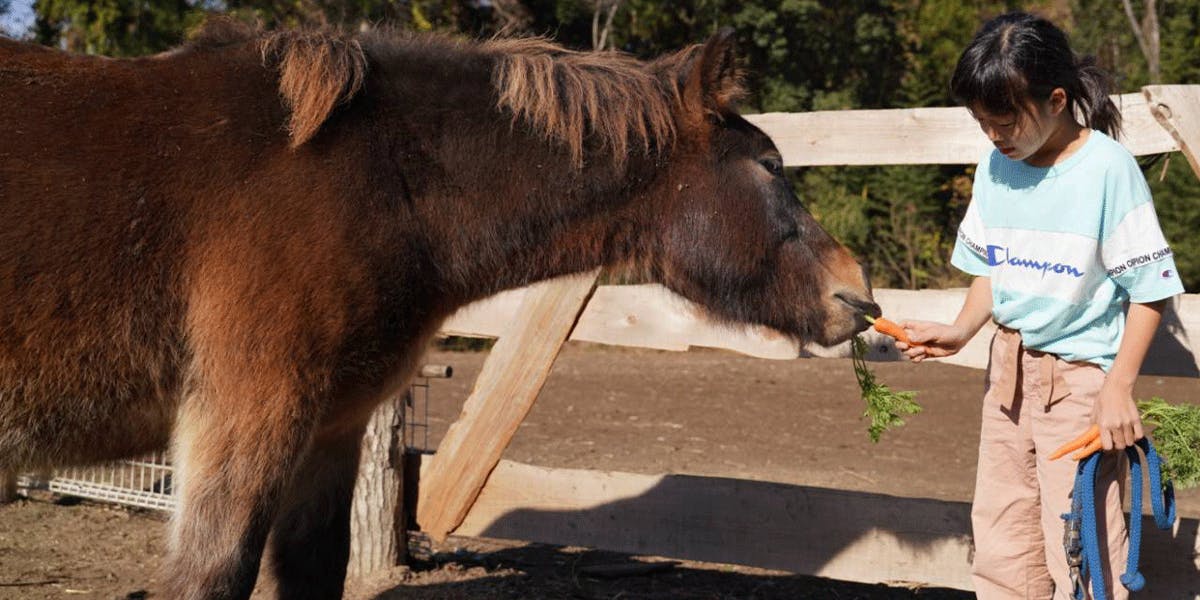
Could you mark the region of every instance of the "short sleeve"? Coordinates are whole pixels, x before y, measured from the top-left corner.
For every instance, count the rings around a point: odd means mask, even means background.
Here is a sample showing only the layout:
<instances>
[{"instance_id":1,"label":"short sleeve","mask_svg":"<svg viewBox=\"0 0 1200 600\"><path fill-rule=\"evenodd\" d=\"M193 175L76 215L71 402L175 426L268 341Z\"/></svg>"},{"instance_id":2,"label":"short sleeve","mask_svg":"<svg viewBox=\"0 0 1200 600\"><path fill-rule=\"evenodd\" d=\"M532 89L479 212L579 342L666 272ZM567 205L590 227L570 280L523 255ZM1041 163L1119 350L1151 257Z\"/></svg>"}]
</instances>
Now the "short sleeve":
<instances>
[{"instance_id":1,"label":"short sleeve","mask_svg":"<svg viewBox=\"0 0 1200 600\"><path fill-rule=\"evenodd\" d=\"M951 264L962 271L975 276L990 276L991 267L988 258L987 246L985 234L986 230L980 211L983 192L980 180L983 175L981 168L976 174L972 198L962 222L959 226L955 246L951 256Z\"/></svg>"},{"instance_id":2,"label":"short sleeve","mask_svg":"<svg viewBox=\"0 0 1200 600\"><path fill-rule=\"evenodd\" d=\"M1124 155L1110 165L1105 174L1104 212L1100 235L1101 239L1101 258L1109 277L1128 293L1131 301L1140 303L1151 302L1171 297L1184 291L1173 258L1172 252L1161 230L1147 184L1132 155Z\"/></svg>"}]
</instances>

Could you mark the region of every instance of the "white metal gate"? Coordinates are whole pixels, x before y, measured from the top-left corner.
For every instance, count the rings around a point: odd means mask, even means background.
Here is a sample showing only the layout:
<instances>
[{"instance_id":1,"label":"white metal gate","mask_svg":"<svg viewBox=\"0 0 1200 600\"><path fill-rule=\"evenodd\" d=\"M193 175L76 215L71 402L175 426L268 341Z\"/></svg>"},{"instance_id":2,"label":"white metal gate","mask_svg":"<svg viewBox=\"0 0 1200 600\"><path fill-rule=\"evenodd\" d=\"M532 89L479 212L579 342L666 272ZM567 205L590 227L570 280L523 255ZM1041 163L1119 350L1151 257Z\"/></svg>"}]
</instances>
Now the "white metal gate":
<instances>
[{"instance_id":1,"label":"white metal gate","mask_svg":"<svg viewBox=\"0 0 1200 600\"><path fill-rule=\"evenodd\" d=\"M172 482L173 471L168 452L160 451L138 459L117 461L97 465L59 469L49 474L25 474L17 479L17 487L28 489L47 489L53 493L137 507L173 511L176 505ZM406 453L428 453L428 416L429 378L449 378L453 371L449 366L425 365L402 400L404 422L408 431Z\"/></svg>"},{"instance_id":2,"label":"white metal gate","mask_svg":"<svg viewBox=\"0 0 1200 600\"><path fill-rule=\"evenodd\" d=\"M111 502L124 505L172 511L177 503L172 490L172 478L173 470L167 454L164 450L135 460L127 460L86 467L76 467L57 470L47 484L48 490L60 494Z\"/></svg>"}]
</instances>

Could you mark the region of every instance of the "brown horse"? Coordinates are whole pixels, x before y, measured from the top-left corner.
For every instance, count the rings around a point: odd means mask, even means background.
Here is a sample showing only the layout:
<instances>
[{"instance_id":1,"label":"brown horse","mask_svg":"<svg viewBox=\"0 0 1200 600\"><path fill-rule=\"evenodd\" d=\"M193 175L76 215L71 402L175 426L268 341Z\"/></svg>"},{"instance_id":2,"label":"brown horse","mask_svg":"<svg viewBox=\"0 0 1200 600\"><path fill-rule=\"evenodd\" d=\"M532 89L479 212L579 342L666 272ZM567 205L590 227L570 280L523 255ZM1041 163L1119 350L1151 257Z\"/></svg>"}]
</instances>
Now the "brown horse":
<instances>
[{"instance_id":1,"label":"brown horse","mask_svg":"<svg viewBox=\"0 0 1200 600\"><path fill-rule=\"evenodd\" d=\"M863 314L879 314L857 262L812 220L784 177L779 153L765 135L733 112L739 89L730 34L648 64L615 53L574 53L538 39L470 43L397 34L261 33L217 21L184 48L133 61L76 56L0 39L0 470L123 458L171 444L179 473L180 509L172 527L166 598L247 598L264 556L282 598L339 598L348 554L349 509L362 432L371 409L407 382L430 337L457 307L499 291L604 265L625 265L697 302L724 321L764 324L802 340L835 344L864 328Z\"/></svg>"}]
</instances>

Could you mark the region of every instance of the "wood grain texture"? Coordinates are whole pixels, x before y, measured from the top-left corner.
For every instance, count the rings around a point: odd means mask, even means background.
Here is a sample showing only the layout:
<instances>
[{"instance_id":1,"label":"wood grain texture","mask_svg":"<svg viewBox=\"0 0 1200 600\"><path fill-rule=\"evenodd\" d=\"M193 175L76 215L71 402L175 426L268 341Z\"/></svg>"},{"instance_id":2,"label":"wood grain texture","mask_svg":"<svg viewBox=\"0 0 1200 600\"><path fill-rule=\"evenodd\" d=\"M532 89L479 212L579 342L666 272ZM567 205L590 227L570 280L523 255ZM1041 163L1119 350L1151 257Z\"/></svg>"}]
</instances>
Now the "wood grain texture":
<instances>
[{"instance_id":1,"label":"wood grain texture","mask_svg":"<svg viewBox=\"0 0 1200 600\"><path fill-rule=\"evenodd\" d=\"M1162 128L1168 132L1180 147L1197 177L1200 178L1200 85L1156 85L1143 88L1143 92L1153 114Z\"/></svg>"},{"instance_id":2,"label":"wood grain texture","mask_svg":"<svg viewBox=\"0 0 1200 600\"><path fill-rule=\"evenodd\" d=\"M969 113L962 107L827 111L800 113L765 113L746 117L771 137L781 151L786 166L931 164L975 164L991 145ZM1124 118L1122 142L1134 155L1179 151L1179 144L1152 114L1147 98L1141 92L1112 96ZM1200 86L1158 86L1189 89L1191 93L1200 93Z\"/></svg>"},{"instance_id":3,"label":"wood grain texture","mask_svg":"<svg viewBox=\"0 0 1200 600\"><path fill-rule=\"evenodd\" d=\"M567 339L595 286L599 270L537 284L527 290L515 314L503 322L506 326L484 365L471 394L464 404L460 417L448 430L422 479L417 509L419 527L434 539L441 540L460 523L536 398L554 363L562 344Z\"/></svg>"}]
</instances>

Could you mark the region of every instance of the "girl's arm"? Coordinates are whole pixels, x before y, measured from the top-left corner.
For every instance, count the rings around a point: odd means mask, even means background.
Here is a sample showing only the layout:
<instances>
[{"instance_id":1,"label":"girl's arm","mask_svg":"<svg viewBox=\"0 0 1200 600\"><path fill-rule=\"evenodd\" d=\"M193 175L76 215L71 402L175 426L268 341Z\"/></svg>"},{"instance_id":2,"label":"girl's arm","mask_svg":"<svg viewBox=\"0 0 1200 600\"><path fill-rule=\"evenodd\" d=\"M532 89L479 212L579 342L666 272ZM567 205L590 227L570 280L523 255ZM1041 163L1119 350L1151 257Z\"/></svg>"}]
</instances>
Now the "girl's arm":
<instances>
[{"instance_id":1,"label":"girl's arm","mask_svg":"<svg viewBox=\"0 0 1200 600\"><path fill-rule=\"evenodd\" d=\"M905 321L903 325L913 345L897 342L895 346L914 362L919 362L925 358L933 358L949 356L958 352L990 320L992 311L992 296L989 277L975 277L969 289L963 306L953 324L949 325L940 323L921 321Z\"/></svg>"},{"instance_id":2,"label":"girl's arm","mask_svg":"<svg viewBox=\"0 0 1200 600\"><path fill-rule=\"evenodd\" d=\"M1106 378L1096 405L1094 420L1099 427L1102 445L1105 450L1122 449L1144 436L1140 416L1133 395L1133 387L1152 339L1159 325L1166 300L1146 304L1131 303L1126 318L1125 331L1113 364Z\"/></svg>"}]
</instances>

